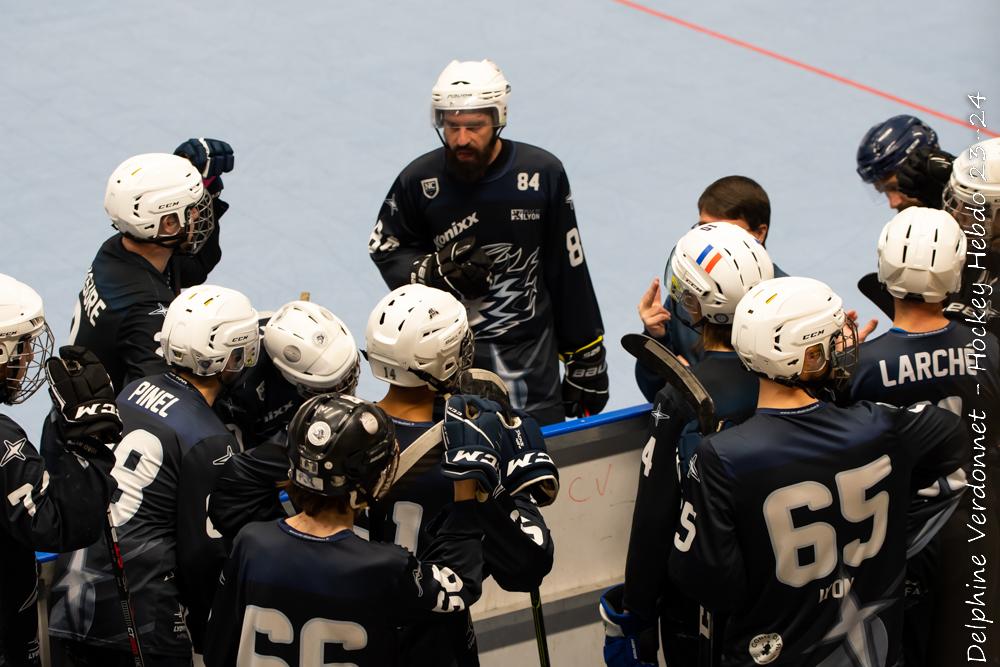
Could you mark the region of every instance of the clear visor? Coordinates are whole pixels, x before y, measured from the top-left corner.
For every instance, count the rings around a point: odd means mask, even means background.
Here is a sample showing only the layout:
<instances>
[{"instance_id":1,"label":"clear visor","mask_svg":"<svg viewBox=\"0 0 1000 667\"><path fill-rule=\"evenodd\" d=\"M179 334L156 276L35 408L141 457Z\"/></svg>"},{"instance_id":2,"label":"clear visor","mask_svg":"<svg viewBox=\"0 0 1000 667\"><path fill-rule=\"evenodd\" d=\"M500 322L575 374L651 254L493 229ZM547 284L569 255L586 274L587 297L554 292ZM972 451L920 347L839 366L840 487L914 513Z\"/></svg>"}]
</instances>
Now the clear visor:
<instances>
[{"instance_id":1,"label":"clear visor","mask_svg":"<svg viewBox=\"0 0 1000 667\"><path fill-rule=\"evenodd\" d=\"M17 340L6 364L5 386L6 394L5 402L12 405L23 402L32 396L45 382L44 365L53 352L53 337L46 323L39 331L23 336Z\"/></svg>"},{"instance_id":2,"label":"clear visor","mask_svg":"<svg viewBox=\"0 0 1000 667\"><path fill-rule=\"evenodd\" d=\"M677 277L673 270L672 262L668 262L667 270L664 278L670 298L677 306L675 313L680 316L682 323L691 328L695 328L702 319L702 311L698 295Z\"/></svg>"},{"instance_id":3,"label":"clear visor","mask_svg":"<svg viewBox=\"0 0 1000 667\"><path fill-rule=\"evenodd\" d=\"M446 110L432 107L432 125L440 131L453 131L462 128L472 131L480 130L487 127L496 129L499 125L497 110L493 107L472 106L468 107L450 108Z\"/></svg>"},{"instance_id":4,"label":"clear visor","mask_svg":"<svg viewBox=\"0 0 1000 667\"><path fill-rule=\"evenodd\" d=\"M238 373L248 367L254 366L257 360L259 349L259 338L245 345L232 349L229 354L223 372L230 373Z\"/></svg>"},{"instance_id":5,"label":"clear visor","mask_svg":"<svg viewBox=\"0 0 1000 667\"><path fill-rule=\"evenodd\" d=\"M358 359L351 369L340 381L329 387L312 387L305 385L300 382L295 385L301 397L308 398L327 393L337 393L351 395L355 394L360 375L360 355Z\"/></svg>"}]
</instances>

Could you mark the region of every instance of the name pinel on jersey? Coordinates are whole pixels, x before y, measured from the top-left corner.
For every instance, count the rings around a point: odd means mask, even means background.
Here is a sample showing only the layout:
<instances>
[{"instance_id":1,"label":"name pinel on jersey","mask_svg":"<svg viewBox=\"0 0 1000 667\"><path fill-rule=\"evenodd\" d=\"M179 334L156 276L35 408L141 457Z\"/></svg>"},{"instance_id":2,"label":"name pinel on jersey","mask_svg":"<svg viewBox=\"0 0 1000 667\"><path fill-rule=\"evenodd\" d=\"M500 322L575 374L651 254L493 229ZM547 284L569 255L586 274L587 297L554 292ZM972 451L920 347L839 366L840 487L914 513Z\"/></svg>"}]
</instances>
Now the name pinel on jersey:
<instances>
[{"instance_id":1,"label":"name pinel on jersey","mask_svg":"<svg viewBox=\"0 0 1000 667\"><path fill-rule=\"evenodd\" d=\"M146 381L142 381L131 394L127 400L154 413L164 418L168 417L167 410L172 406L179 401L179 398L168 392Z\"/></svg>"}]
</instances>

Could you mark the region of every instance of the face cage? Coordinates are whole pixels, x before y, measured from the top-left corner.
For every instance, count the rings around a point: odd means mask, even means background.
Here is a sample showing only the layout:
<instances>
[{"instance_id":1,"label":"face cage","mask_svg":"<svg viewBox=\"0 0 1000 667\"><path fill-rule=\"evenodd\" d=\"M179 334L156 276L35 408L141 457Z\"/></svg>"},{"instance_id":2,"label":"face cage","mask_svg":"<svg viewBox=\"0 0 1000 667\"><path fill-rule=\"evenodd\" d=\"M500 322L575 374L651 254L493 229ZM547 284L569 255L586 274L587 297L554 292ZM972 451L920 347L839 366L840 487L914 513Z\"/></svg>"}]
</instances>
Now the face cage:
<instances>
[{"instance_id":1,"label":"face cage","mask_svg":"<svg viewBox=\"0 0 1000 667\"><path fill-rule=\"evenodd\" d=\"M296 388L300 396L307 399L319 395L329 393L336 393L350 395L354 396L360 376L360 355L352 369L342 380L332 387L318 388L310 387L300 383L296 383Z\"/></svg>"},{"instance_id":2,"label":"face cage","mask_svg":"<svg viewBox=\"0 0 1000 667\"><path fill-rule=\"evenodd\" d=\"M992 240L996 235L997 218L1000 214L1000 197L984 197L984 205L971 204L960 197L952 187L946 187L943 195L942 208L956 220L963 231L966 235L980 236L974 225L980 225L984 231L982 237L986 244L990 244ZM981 212L982 218L976 214Z\"/></svg>"},{"instance_id":3,"label":"face cage","mask_svg":"<svg viewBox=\"0 0 1000 667\"><path fill-rule=\"evenodd\" d=\"M382 472L376 484L371 491L370 495L371 501L378 501L386 495L393 485L395 481L398 468L400 450L398 442L394 438L392 447L391 460L389 464Z\"/></svg>"},{"instance_id":4,"label":"face cage","mask_svg":"<svg viewBox=\"0 0 1000 667\"><path fill-rule=\"evenodd\" d=\"M859 361L860 349L857 325L853 320L847 319L842 329L831 336L828 342L829 358L824 360L823 365L813 368L806 368L804 363L801 373L786 381L776 380L780 383L798 387L815 396L815 390L828 386L839 392L847 388ZM821 376L810 380L803 380L802 376L807 373L813 374L824 370L828 371Z\"/></svg>"},{"instance_id":5,"label":"face cage","mask_svg":"<svg viewBox=\"0 0 1000 667\"><path fill-rule=\"evenodd\" d=\"M178 253L188 255L193 255L198 253L208 240L215 228L213 200L211 195L206 188L200 200L184 209L186 222L182 232L177 236L182 239L178 247Z\"/></svg>"},{"instance_id":6,"label":"face cage","mask_svg":"<svg viewBox=\"0 0 1000 667\"><path fill-rule=\"evenodd\" d=\"M4 382L4 402L11 405L22 403L32 396L46 381L44 370L45 361L53 354L54 343L51 331L46 323L43 328L18 340L16 350L6 364L6 378ZM27 358L22 365L21 360Z\"/></svg>"}]
</instances>

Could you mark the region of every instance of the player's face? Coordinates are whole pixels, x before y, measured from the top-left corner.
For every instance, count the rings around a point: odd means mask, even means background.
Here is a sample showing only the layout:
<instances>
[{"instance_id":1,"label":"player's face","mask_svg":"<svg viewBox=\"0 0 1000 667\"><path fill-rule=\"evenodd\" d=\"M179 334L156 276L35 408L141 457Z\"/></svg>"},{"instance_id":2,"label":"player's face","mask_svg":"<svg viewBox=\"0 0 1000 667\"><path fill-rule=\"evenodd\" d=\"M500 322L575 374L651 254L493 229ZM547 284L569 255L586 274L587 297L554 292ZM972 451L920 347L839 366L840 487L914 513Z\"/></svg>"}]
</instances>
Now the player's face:
<instances>
[{"instance_id":1,"label":"player's face","mask_svg":"<svg viewBox=\"0 0 1000 667\"><path fill-rule=\"evenodd\" d=\"M753 230L747 222L740 218L731 219L714 216L704 211L700 211L699 216L698 225L721 222L735 225L752 235L757 241L763 244L766 239L768 229L768 225L760 225L757 230Z\"/></svg>"},{"instance_id":2,"label":"player's face","mask_svg":"<svg viewBox=\"0 0 1000 667\"><path fill-rule=\"evenodd\" d=\"M489 164L496 157L498 142L491 113L483 111L465 111L458 113L447 114L442 121L442 136L446 146L446 156L449 166L461 179L472 182L481 178Z\"/></svg>"},{"instance_id":3,"label":"player's face","mask_svg":"<svg viewBox=\"0 0 1000 667\"><path fill-rule=\"evenodd\" d=\"M875 187L877 191L883 194L887 197L890 207L899 212L912 206L920 206L921 202L918 199L912 198L900 192L896 174L891 175L876 182Z\"/></svg>"}]
</instances>

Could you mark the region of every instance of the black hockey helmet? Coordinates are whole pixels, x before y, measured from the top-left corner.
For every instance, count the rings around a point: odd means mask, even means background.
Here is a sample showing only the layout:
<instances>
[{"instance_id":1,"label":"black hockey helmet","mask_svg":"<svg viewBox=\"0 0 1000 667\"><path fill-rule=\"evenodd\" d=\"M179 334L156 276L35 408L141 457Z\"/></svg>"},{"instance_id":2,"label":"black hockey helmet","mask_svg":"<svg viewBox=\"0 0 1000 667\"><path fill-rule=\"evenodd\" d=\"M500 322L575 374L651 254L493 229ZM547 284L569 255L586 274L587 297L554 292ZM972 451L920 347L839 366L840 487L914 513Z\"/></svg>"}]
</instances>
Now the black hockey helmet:
<instances>
[{"instance_id":1,"label":"black hockey helmet","mask_svg":"<svg viewBox=\"0 0 1000 667\"><path fill-rule=\"evenodd\" d=\"M391 419L376 405L346 394L329 393L312 397L300 407L291 421L288 429L289 477L293 484L312 493L330 497L348 497L352 508L359 509L386 493L394 480L399 451Z\"/></svg>"}]
</instances>

